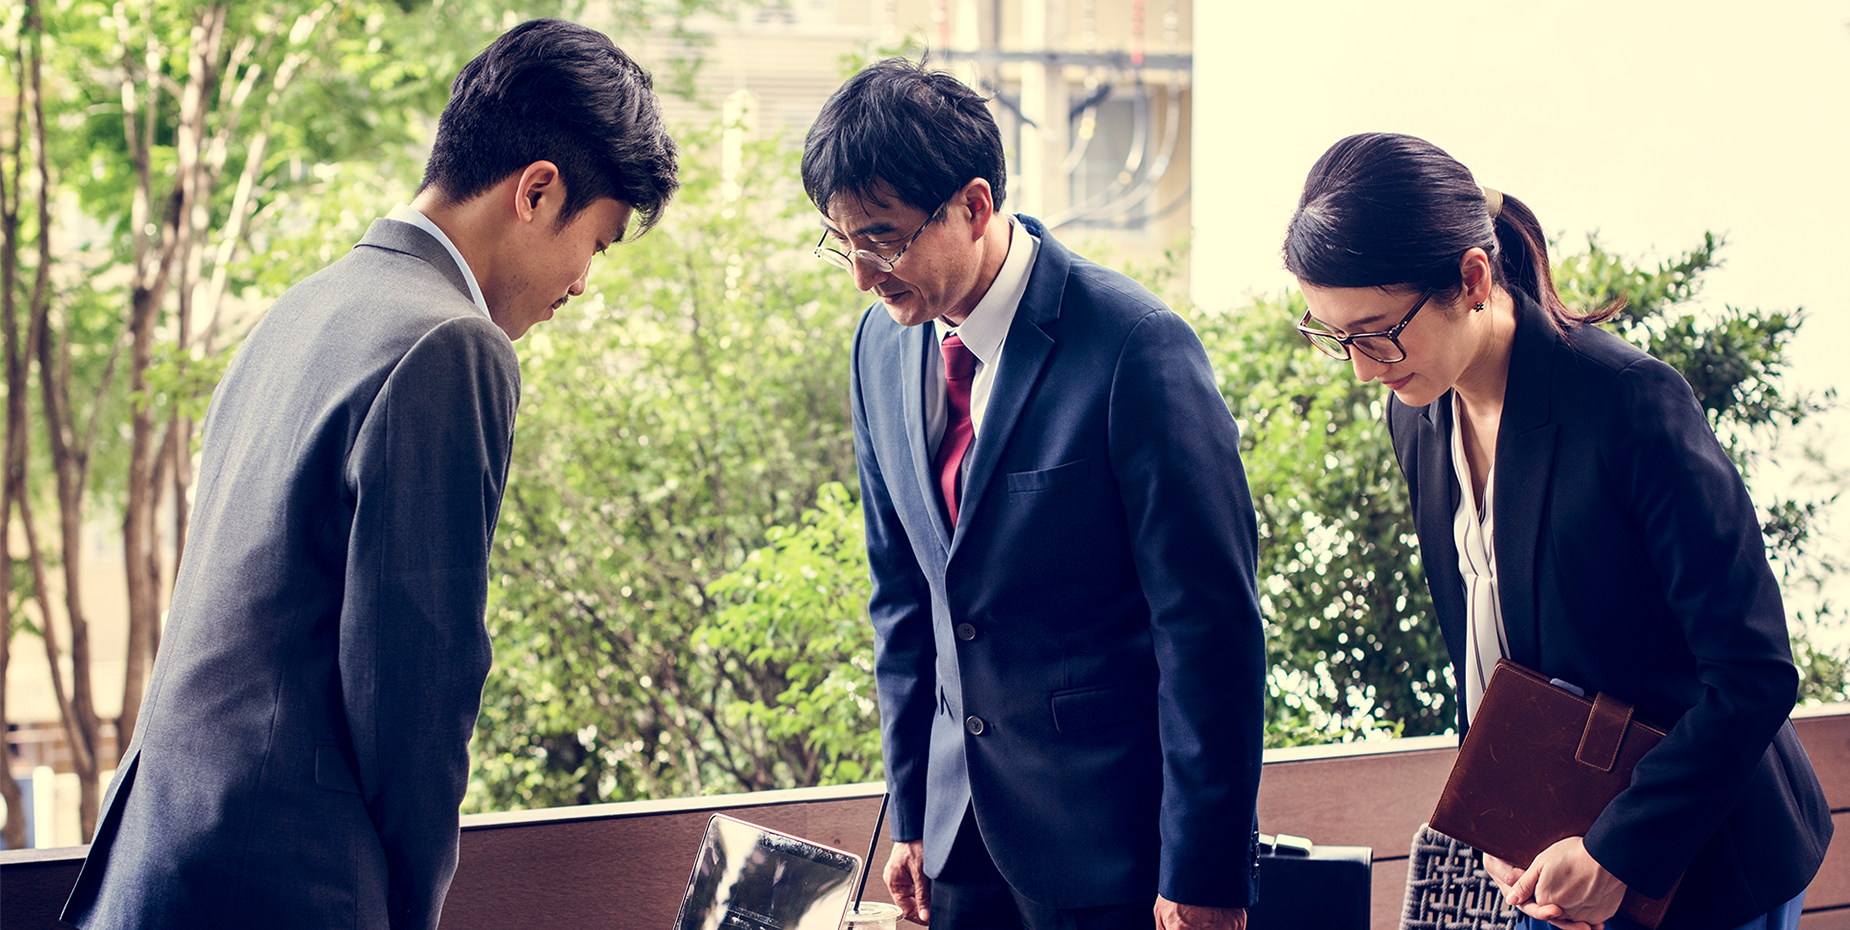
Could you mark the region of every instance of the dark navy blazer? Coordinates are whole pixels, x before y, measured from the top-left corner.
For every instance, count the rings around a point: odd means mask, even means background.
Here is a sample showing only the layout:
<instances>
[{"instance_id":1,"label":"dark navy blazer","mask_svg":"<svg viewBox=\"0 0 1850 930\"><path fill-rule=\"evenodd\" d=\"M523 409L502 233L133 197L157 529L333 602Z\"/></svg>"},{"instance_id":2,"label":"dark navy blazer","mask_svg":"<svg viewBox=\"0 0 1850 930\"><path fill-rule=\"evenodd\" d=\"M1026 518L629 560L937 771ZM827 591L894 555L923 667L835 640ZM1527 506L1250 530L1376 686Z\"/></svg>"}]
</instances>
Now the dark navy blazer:
<instances>
[{"instance_id":1,"label":"dark navy blazer","mask_svg":"<svg viewBox=\"0 0 1850 930\"><path fill-rule=\"evenodd\" d=\"M131 742L105 799L94 843L63 918L88 928L434 928L456 863L459 804L467 782L468 748L491 655L484 622L488 556L504 485L519 390L518 365L509 339L471 301L461 270L439 242L411 224L379 219L349 256L289 289L240 347L208 413L192 527L159 653Z\"/></svg>"},{"instance_id":2,"label":"dark navy blazer","mask_svg":"<svg viewBox=\"0 0 1850 930\"><path fill-rule=\"evenodd\" d=\"M1238 452L1237 431L1198 339L1184 322L1131 280L1072 255L1033 218L1020 218L1042 242L1024 297L1007 336L981 431L971 449L959 523L951 532L929 460L922 394L927 364L942 364L930 326L900 327L877 302L862 319L853 351L852 407L874 588L869 610L877 633L876 667L895 840L924 840L927 874L940 872L966 808L970 806L997 867L1018 892L1044 905L1066 909L1168 898L1196 905L1245 906L1254 900L1252 829L1260 765L1264 654L1255 590L1255 520Z\"/></svg>"},{"instance_id":3,"label":"dark navy blazer","mask_svg":"<svg viewBox=\"0 0 1850 930\"><path fill-rule=\"evenodd\" d=\"M1813 770L1787 718L1798 693L1782 602L1765 554L1757 515L1735 466L1722 449L1689 387L1675 370L1595 325L1557 333L1538 304L1519 294L1515 340L1495 455L1495 537L1501 605L1513 662L1635 704L1638 718L1668 730L1669 736L1640 762L1630 788L1613 801L1586 835L1588 849L1611 873L1646 895L1661 895L1687 869L1663 928L1734 928L1798 894L1818 869L1832 831L1829 809ZM1465 655L1465 602L1452 527L1460 494L1450 454L1450 393L1422 409L1389 400L1389 423L1400 464L1410 485L1422 557L1437 616L1455 665Z\"/></svg>"}]
</instances>

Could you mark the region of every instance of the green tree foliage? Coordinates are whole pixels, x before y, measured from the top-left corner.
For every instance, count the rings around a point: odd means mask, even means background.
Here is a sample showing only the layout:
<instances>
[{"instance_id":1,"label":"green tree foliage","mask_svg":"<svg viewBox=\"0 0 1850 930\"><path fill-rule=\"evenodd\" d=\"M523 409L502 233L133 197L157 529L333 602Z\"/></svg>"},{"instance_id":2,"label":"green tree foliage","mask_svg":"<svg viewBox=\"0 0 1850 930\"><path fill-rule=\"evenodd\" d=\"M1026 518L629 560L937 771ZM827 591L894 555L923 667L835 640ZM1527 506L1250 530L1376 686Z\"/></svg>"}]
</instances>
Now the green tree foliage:
<instances>
[{"instance_id":1,"label":"green tree foliage","mask_svg":"<svg viewBox=\"0 0 1850 930\"><path fill-rule=\"evenodd\" d=\"M1305 310L1296 293L1280 301L1263 300L1227 314L1198 314L1194 320L1241 429L1241 448L1259 522L1261 608L1268 621L1268 744L1328 741L1332 738L1440 732L1452 722L1451 683L1444 675L1444 646L1419 567L1407 494L1382 422L1386 392L1310 348L1292 326Z\"/></svg>"},{"instance_id":2,"label":"green tree foliage","mask_svg":"<svg viewBox=\"0 0 1850 930\"><path fill-rule=\"evenodd\" d=\"M57 38L49 64L62 76L60 130L54 136L55 162L71 167L64 178L91 224L69 230L69 247L100 253L90 261L120 266L131 261L135 191L141 183L135 148L124 124L124 85L137 86L138 132L157 194L166 194L181 156L184 91L205 34L200 25L209 12L224 8L223 35L215 44L195 122L206 148L199 156L207 173L196 208L207 245L196 273L207 281L223 262L225 292L261 303L343 254L371 219L411 193L419 177L425 147L456 71L500 32L524 18L582 13L583 2L548 0L523 3L520 15L490 0L166 0L126 5L107 0L73 0L51 5L49 33ZM618 33L646 22L647 14L674 7L668 0L604 4ZM122 280L105 274L102 281L120 292ZM162 223L157 211L142 221ZM233 331L218 346L236 342Z\"/></svg>"},{"instance_id":3,"label":"green tree foliage","mask_svg":"<svg viewBox=\"0 0 1850 930\"><path fill-rule=\"evenodd\" d=\"M157 242L165 235L162 198L179 188L186 128L199 142L189 215L175 221L194 241L177 243L172 284L159 318L146 388L131 400L152 406L158 424L177 412L189 420L201 411L237 342L268 300L346 253L371 221L416 190L427 147L456 72L499 34L524 19L551 16L588 20L623 43L707 7L716 0L531 0L515 5L487 0L165 0L136 4L100 0L44 2L48 139L56 186L74 200L56 235L55 303L66 328L76 385L101 384L104 372L120 369L138 221ZM92 477L105 511L122 507L128 453L113 427L101 430ZM130 397L119 383L94 412L106 421L126 420ZM210 33L201 26L220 8L224 18L208 64L193 61ZM696 58L659 62L663 75L685 84ZM187 84L198 71L202 98L188 111ZM190 310L191 338L183 345L177 312ZM124 87L133 89L134 110L126 110ZM137 214L137 190L151 195Z\"/></svg>"},{"instance_id":4,"label":"green tree foliage","mask_svg":"<svg viewBox=\"0 0 1850 930\"><path fill-rule=\"evenodd\" d=\"M473 809L505 809L782 787L851 773L844 758L866 765L852 738L815 740L773 714L793 682L817 680L800 661L833 661L789 642L776 602L800 595L774 592L776 573L804 559L801 548L833 540L843 559L858 548L830 497L807 525L800 518L823 485L855 478L846 397L848 345L861 302L848 277L809 254L819 227L798 185L794 153L775 142L747 142L735 126L684 135L684 187L661 227L593 266L594 291L530 334L522 349L523 397L513 465L498 532L488 620L497 653L476 735L476 778L467 804ZM820 597L805 624L832 624L846 608ZM709 584L744 564L747 575L712 593ZM748 616L766 624L755 634L743 629ZM769 541L772 547L748 565L746 556Z\"/></svg>"},{"instance_id":5,"label":"green tree foliage","mask_svg":"<svg viewBox=\"0 0 1850 930\"><path fill-rule=\"evenodd\" d=\"M803 751L783 759L791 782L805 784L851 783L875 778L881 773L877 702L872 669L873 632L866 613L868 582L864 525L858 505L842 484L832 482L819 488L816 507L803 513L799 526L771 528L764 548L754 551L740 568L707 585L709 596L731 603L697 633L696 644L702 654L729 663L728 673L751 680L750 699L737 698L723 713L751 723L769 743Z\"/></svg>"}]
</instances>

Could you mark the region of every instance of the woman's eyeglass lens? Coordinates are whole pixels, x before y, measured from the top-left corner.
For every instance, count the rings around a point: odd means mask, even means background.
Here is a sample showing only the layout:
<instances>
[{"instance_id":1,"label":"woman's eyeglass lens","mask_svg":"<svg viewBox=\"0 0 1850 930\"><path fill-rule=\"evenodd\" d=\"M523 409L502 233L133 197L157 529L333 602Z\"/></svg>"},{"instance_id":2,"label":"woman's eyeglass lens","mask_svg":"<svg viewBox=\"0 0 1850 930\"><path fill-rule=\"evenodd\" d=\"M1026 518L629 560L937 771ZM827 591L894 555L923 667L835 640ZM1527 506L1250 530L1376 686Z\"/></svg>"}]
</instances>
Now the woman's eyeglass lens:
<instances>
[{"instance_id":1,"label":"woman's eyeglass lens","mask_svg":"<svg viewBox=\"0 0 1850 930\"><path fill-rule=\"evenodd\" d=\"M1366 333L1343 337L1321 329L1315 326L1308 310L1299 322L1297 328L1315 348L1334 359L1347 360L1351 358L1350 351L1352 347L1371 359L1382 364L1393 364L1404 360L1406 355L1398 340L1398 336L1430 299L1434 292L1430 288L1394 327L1384 332Z\"/></svg>"},{"instance_id":2,"label":"woman's eyeglass lens","mask_svg":"<svg viewBox=\"0 0 1850 930\"><path fill-rule=\"evenodd\" d=\"M1384 335L1365 335L1353 338L1346 343L1342 337L1315 329L1307 318L1298 328L1311 344L1325 355L1338 360L1350 360L1350 345L1370 358L1384 364L1392 364L1404 360L1405 354L1395 339Z\"/></svg>"}]
</instances>

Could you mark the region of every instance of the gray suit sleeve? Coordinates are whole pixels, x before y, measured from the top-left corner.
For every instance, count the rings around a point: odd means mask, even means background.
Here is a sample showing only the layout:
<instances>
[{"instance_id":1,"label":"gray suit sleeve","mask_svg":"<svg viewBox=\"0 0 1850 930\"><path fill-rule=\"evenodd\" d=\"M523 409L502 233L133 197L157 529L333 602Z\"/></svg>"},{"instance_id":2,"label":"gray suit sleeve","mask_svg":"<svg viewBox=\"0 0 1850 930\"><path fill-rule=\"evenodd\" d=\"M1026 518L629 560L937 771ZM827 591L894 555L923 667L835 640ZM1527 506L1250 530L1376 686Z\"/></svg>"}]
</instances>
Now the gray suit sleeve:
<instances>
[{"instance_id":1,"label":"gray suit sleeve","mask_svg":"<svg viewBox=\"0 0 1850 930\"><path fill-rule=\"evenodd\" d=\"M434 928L457 861L458 811L468 778L470 741L492 655L484 621L489 553L505 482L519 391L518 364L508 339L484 317L448 320L423 337L395 367L372 404L353 447L346 474L355 502L340 631L340 678L361 788L387 860L391 927Z\"/></svg>"}]
</instances>

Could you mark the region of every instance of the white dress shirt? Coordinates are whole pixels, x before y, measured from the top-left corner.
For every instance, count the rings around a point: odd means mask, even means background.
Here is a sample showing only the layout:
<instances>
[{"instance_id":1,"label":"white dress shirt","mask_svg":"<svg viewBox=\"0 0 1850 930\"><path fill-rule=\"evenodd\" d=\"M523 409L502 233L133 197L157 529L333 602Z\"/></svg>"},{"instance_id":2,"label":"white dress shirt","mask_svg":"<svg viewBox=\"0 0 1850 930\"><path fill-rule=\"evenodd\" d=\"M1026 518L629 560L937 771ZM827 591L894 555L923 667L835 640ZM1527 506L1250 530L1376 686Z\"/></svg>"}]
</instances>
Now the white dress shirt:
<instances>
[{"instance_id":1,"label":"white dress shirt","mask_svg":"<svg viewBox=\"0 0 1850 930\"><path fill-rule=\"evenodd\" d=\"M492 318L483 294L470 266L450 239L436 224L420 211L400 201L393 207L386 218L414 225L436 238L450 254L460 269L469 289L473 302L484 315Z\"/></svg>"},{"instance_id":2,"label":"white dress shirt","mask_svg":"<svg viewBox=\"0 0 1850 930\"><path fill-rule=\"evenodd\" d=\"M1462 490L1454 521L1454 534L1460 572L1464 580L1466 600L1466 660L1463 664L1467 721L1474 716L1498 658L1507 657L1509 652L1497 585L1497 568L1494 541L1494 462L1486 481L1483 503L1476 502L1463 440L1463 410L1455 391L1452 396L1452 421L1451 450L1456 478Z\"/></svg>"},{"instance_id":3,"label":"white dress shirt","mask_svg":"<svg viewBox=\"0 0 1850 930\"><path fill-rule=\"evenodd\" d=\"M1040 243L1013 215L1007 215L1010 231L1009 249L1002 267L990 287L960 326L952 326L941 317L933 322L938 346L948 334L956 333L978 360L971 391L971 417L974 439L962 462L965 474L983 437L981 429L1006 337L1026 289ZM948 397L942 351L925 366L924 404L926 436L930 455L934 460L948 422Z\"/></svg>"}]
</instances>

